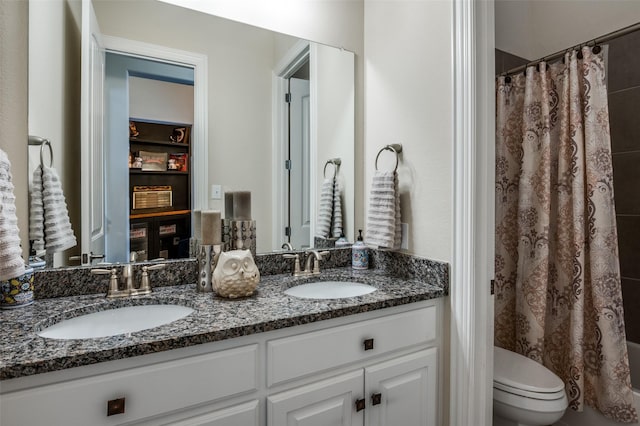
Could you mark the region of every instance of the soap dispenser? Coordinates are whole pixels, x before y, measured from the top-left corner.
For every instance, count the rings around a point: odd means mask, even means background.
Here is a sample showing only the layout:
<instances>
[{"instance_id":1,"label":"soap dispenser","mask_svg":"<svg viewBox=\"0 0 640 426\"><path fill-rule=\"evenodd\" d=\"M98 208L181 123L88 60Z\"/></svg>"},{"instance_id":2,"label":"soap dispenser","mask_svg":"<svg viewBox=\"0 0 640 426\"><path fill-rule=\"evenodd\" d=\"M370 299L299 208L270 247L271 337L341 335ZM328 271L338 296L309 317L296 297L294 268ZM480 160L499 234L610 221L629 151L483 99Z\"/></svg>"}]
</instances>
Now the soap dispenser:
<instances>
[{"instance_id":1,"label":"soap dispenser","mask_svg":"<svg viewBox=\"0 0 640 426\"><path fill-rule=\"evenodd\" d=\"M362 230L359 230L359 235L356 242L352 245L352 269L368 269L368 261L369 259L367 246L365 244L363 240L362 234Z\"/></svg>"},{"instance_id":2,"label":"soap dispenser","mask_svg":"<svg viewBox=\"0 0 640 426\"><path fill-rule=\"evenodd\" d=\"M350 246L351 244L346 238L344 234L345 233L341 233L340 238L337 239L335 243L335 247L338 248L342 248Z\"/></svg>"}]
</instances>

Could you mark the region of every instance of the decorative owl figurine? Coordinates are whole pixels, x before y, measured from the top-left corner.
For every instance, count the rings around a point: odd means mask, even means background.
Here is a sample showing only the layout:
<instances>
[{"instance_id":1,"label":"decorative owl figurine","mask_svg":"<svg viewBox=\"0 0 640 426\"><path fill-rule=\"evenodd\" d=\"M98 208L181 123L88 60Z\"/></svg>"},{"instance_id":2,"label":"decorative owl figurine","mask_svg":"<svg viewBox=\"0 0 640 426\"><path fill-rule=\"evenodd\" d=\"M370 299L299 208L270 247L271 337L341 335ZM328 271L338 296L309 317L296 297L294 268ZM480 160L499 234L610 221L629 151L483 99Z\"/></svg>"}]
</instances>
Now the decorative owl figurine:
<instances>
[{"instance_id":1,"label":"decorative owl figurine","mask_svg":"<svg viewBox=\"0 0 640 426\"><path fill-rule=\"evenodd\" d=\"M260 273L249 250L231 250L233 251L221 252L217 264L213 273L213 288L219 296L230 298L236 298L250 296L255 290L260 280Z\"/></svg>"}]
</instances>

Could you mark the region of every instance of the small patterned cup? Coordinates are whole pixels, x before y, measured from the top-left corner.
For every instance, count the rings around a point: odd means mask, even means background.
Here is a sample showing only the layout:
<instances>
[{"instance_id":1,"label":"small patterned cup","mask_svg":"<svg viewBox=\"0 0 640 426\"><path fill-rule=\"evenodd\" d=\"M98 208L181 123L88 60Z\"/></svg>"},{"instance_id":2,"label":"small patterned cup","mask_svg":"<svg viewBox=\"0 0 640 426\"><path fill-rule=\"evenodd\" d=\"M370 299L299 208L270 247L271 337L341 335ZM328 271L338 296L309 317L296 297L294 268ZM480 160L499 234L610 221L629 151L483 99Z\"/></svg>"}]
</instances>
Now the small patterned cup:
<instances>
[{"instance_id":1,"label":"small patterned cup","mask_svg":"<svg viewBox=\"0 0 640 426\"><path fill-rule=\"evenodd\" d=\"M3 281L0 282L0 290L2 294L2 298L0 301L0 309L14 309L32 304L34 300L34 285L33 287L34 277L33 268L27 268L24 274L19 277Z\"/></svg>"}]
</instances>

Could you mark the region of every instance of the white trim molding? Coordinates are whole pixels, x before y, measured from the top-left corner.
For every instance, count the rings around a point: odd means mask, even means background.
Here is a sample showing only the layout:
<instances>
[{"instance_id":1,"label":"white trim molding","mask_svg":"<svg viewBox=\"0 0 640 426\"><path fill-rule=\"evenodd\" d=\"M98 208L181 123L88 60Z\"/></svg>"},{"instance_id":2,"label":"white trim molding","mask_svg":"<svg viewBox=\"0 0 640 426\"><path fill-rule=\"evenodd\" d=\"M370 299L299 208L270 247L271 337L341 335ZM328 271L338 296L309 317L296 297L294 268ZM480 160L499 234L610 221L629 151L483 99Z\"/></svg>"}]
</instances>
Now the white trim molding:
<instances>
[{"instance_id":1,"label":"white trim molding","mask_svg":"<svg viewBox=\"0 0 640 426\"><path fill-rule=\"evenodd\" d=\"M493 343L493 313L490 281L493 275L494 159L494 47L494 1L454 0L454 227L450 293L451 303L451 359L450 425L490 426L492 422Z\"/></svg>"},{"instance_id":2,"label":"white trim molding","mask_svg":"<svg viewBox=\"0 0 640 426\"><path fill-rule=\"evenodd\" d=\"M289 127L288 108L283 101L285 95L288 91L288 84L287 80L309 57L309 41L299 40L285 55L274 68L272 85L272 187L275 191L272 215L272 249L277 250L286 239L284 230L288 222L288 208L289 188L284 167L285 161L288 157L288 152L285 148L288 144L288 131Z\"/></svg>"},{"instance_id":3,"label":"white trim molding","mask_svg":"<svg viewBox=\"0 0 640 426\"><path fill-rule=\"evenodd\" d=\"M108 51L134 57L155 59L168 63L192 67L194 71L194 117L192 137L192 160L193 170L192 191L193 197L192 204L194 210L202 210L208 208L208 70L208 59L207 55L167 47L123 38L103 35L104 48Z\"/></svg>"}]
</instances>

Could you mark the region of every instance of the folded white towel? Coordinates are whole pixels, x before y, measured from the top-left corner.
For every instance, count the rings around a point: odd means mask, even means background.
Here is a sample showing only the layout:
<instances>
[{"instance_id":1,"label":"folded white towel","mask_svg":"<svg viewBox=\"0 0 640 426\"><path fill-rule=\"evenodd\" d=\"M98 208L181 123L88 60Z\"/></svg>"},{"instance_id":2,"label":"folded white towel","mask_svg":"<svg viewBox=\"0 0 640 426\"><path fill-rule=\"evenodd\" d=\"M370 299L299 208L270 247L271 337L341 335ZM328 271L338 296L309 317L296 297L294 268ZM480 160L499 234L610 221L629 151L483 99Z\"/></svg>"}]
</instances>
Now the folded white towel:
<instances>
[{"instance_id":1,"label":"folded white towel","mask_svg":"<svg viewBox=\"0 0 640 426\"><path fill-rule=\"evenodd\" d=\"M330 235L333 211L334 193L333 194L334 186L334 178L325 178L322 184L321 188L316 229L316 236L323 238L328 238Z\"/></svg>"},{"instance_id":2,"label":"folded white towel","mask_svg":"<svg viewBox=\"0 0 640 426\"><path fill-rule=\"evenodd\" d=\"M339 179L336 175L333 180L334 180L333 197L333 207L332 224L331 233L334 238L339 238L343 233L343 224L342 201L342 191Z\"/></svg>"},{"instance_id":3,"label":"folded white towel","mask_svg":"<svg viewBox=\"0 0 640 426\"><path fill-rule=\"evenodd\" d=\"M397 172L390 172L376 171L374 175L370 195L365 240L367 244L382 247L394 249L400 248L401 240L401 227L400 194L399 195Z\"/></svg>"},{"instance_id":4,"label":"folded white towel","mask_svg":"<svg viewBox=\"0 0 640 426\"><path fill-rule=\"evenodd\" d=\"M6 153L0 149L0 280L5 280L18 277L24 274L25 270L25 264L23 258L21 257L22 251L20 244L19 229L17 225L17 219L15 202L14 187L10 170L11 166L10 162Z\"/></svg>"},{"instance_id":5,"label":"folded white towel","mask_svg":"<svg viewBox=\"0 0 640 426\"><path fill-rule=\"evenodd\" d=\"M70 223L67 207L59 177L54 168L43 166L39 166L34 173L31 194L30 235L30 240L34 240L33 247L36 250L46 249L47 253L53 253L62 251L78 245Z\"/></svg>"}]
</instances>

